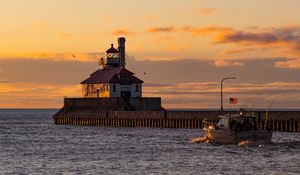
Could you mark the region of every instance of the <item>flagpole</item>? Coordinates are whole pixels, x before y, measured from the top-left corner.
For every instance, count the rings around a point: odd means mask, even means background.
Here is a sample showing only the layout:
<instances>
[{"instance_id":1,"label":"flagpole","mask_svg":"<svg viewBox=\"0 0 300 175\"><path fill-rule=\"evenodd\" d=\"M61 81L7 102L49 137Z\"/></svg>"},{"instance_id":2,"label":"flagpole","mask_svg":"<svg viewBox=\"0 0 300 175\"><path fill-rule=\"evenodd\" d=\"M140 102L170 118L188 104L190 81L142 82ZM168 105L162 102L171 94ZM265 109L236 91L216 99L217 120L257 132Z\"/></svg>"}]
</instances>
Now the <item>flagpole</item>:
<instances>
[{"instance_id":1,"label":"flagpole","mask_svg":"<svg viewBox=\"0 0 300 175\"><path fill-rule=\"evenodd\" d=\"M226 77L222 79L221 82L221 112L223 112L223 83L225 80L232 79L236 79L236 77Z\"/></svg>"}]
</instances>

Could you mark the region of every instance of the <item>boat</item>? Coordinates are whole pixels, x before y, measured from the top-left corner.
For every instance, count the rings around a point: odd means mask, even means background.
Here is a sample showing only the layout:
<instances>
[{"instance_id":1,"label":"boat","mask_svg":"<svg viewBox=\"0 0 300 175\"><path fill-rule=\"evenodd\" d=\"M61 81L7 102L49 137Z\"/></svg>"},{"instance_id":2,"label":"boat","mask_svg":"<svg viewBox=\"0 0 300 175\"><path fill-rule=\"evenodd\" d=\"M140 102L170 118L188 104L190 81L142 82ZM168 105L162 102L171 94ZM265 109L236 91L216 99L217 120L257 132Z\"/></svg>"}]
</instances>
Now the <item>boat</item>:
<instances>
[{"instance_id":1,"label":"boat","mask_svg":"<svg viewBox=\"0 0 300 175\"><path fill-rule=\"evenodd\" d=\"M272 137L272 131L266 126L267 129L259 129L257 117L252 113L248 113L241 109L238 113L232 114L221 115L219 120L217 124L210 124L206 127L204 127L205 136L207 140L211 143L222 144L238 144L244 142L248 142L260 144L270 144Z\"/></svg>"}]
</instances>

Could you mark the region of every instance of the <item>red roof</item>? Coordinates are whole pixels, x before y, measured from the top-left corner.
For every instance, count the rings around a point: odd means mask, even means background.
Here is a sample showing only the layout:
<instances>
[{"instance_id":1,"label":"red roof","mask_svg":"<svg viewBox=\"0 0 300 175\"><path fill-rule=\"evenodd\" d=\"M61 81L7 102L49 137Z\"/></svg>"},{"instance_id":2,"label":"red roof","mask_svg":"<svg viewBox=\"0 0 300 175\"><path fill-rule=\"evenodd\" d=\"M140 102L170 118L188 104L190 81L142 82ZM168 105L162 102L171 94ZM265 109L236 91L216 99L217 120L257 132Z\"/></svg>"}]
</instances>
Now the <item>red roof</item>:
<instances>
[{"instance_id":1,"label":"red roof","mask_svg":"<svg viewBox=\"0 0 300 175\"><path fill-rule=\"evenodd\" d=\"M134 76L132 76L132 82L135 83L144 83L144 81L143 81L138 78Z\"/></svg>"},{"instance_id":2,"label":"red roof","mask_svg":"<svg viewBox=\"0 0 300 175\"><path fill-rule=\"evenodd\" d=\"M80 83L83 84L89 84L108 83L120 83L120 81L117 75L128 75L132 76L132 83L143 83L143 81L132 75L135 74L125 68L119 67L119 68L101 69L98 70L90 75L90 77Z\"/></svg>"}]
</instances>

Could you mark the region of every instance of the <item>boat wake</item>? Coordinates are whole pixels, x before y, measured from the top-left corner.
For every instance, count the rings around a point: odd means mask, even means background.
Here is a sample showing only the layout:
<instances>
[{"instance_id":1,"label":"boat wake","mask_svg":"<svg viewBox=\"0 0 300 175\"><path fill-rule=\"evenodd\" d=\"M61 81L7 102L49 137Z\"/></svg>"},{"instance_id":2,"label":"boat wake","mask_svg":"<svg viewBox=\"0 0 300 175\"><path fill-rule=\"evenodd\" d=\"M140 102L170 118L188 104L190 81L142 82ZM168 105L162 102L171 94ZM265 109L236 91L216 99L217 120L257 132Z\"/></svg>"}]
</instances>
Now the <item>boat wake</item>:
<instances>
[{"instance_id":1,"label":"boat wake","mask_svg":"<svg viewBox=\"0 0 300 175\"><path fill-rule=\"evenodd\" d=\"M238 143L239 146L248 146L254 143L252 142L254 141L249 140L245 140Z\"/></svg>"},{"instance_id":2,"label":"boat wake","mask_svg":"<svg viewBox=\"0 0 300 175\"><path fill-rule=\"evenodd\" d=\"M205 136L204 137L200 137L192 139L190 142L193 143L209 143L209 139Z\"/></svg>"},{"instance_id":3,"label":"boat wake","mask_svg":"<svg viewBox=\"0 0 300 175\"><path fill-rule=\"evenodd\" d=\"M266 146L264 144L260 144L255 142L251 140L245 140L238 143L239 146L248 147L254 147L263 148Z\"/></svg>"}]
</instances>

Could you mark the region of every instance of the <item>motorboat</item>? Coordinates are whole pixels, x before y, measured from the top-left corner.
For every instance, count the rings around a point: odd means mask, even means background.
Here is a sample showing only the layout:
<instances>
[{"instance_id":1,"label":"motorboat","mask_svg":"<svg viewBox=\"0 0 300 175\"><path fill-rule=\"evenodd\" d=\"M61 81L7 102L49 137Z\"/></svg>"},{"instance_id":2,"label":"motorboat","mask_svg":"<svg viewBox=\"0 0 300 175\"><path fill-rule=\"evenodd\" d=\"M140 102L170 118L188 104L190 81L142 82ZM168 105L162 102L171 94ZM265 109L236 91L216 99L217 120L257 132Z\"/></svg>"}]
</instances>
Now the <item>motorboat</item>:
<instances>
[{"instance_id":1,"label":"motorboat","mask_svg":"<svg viewBox=\"0 0 300 175\"><path fill-rule=\"evenodd\" d=\"M223 144L238 144L242 142L251 142L259 144L267 144L271 143L272 135L272 131L266 126L267 129L260 129L258 126L258 121L256 116L252 113L248 113L242 110L241 109L238 113L232 114L221 115L219 120L217 124L210 124L204 127L205 136L208 141L212 143Z\"/></svg>"}]
</instances>

